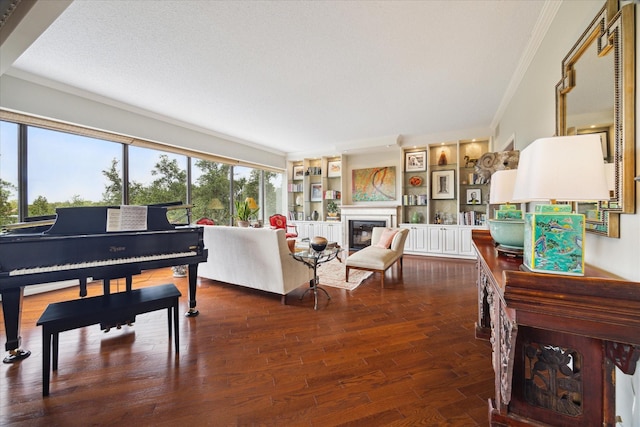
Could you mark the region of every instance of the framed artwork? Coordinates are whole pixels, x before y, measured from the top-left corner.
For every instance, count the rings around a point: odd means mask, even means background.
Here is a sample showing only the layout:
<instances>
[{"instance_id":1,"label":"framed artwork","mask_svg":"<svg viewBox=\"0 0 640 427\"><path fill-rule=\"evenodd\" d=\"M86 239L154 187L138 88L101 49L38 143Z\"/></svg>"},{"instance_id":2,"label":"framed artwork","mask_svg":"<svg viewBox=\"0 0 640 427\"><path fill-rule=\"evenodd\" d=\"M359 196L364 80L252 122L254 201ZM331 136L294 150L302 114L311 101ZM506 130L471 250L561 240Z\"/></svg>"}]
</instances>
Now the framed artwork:
<instances>
[{"instance_id":1,"label":"framed artwork","mask_svg":"<svg viewBox=\"0 0 640 427\"><path fill-rule=\"evenodd\" d=\"M304 167L301 165L296 165L298 166L293 166L293 178L294 180L298 180L303 179L304 175Z\"/></svg>"},{"instance_id":2,"label":"framed artwork","mask_svg":"<svg viewBox=\"0 0 640 427\"><path fill-rule=\"evenodd\" d=\"M311 186L311 194L310 201L322 201L322 184L318 183L312 183Z\"/></svg>"},{"instance_id":3,"label":"framed artwork","mask_svg":"<svg viewBox=\"0 0 640 427\"><path fill-rule=\"evenodd\" d=\"M409 152L405 153L405 171L409 172L426 171L426 151L419 151L417 152Z\"/></svg>"},{"instance_id":4,"label":"framed artwork","mask_svg":"<svg viewBox=\"0 0 640 427\"><path fill-rule=\"evenodd\" d=\"M341 175L341 162L342 161L339 160L335 161L329 161L327 167L327 176L330 177L340 177Z\"/></svg>"},{"instance_id":5,"label":"framed artwork","mask_svg":"<svg viewBox=\"0 0 640 427\"><path fill-rule=\"evenodd\" d=\"M481 204L482 202L482 198L481 189L479 188L475 188L471 189L467 189L466 192L466 204L475 205Z\"/></svg>"},{"instance_id":6,"label":"framed artwork","mask_svg":"<svg viewBox=\"0 0 640 427\"><path fill-rule=\"evenodd\" d=\"M381 167L362 169L356 169L352 170L352 201L390 201L396 199L396 173L394 165L389 167Z\"/></svg>"},{"instance_id":7,"label":"framed artwork","mask_svg":"<svg viewBox=\"0 0 640 427\"><path fill-rule=\"evenodd\" d=\"M440 170L438 171L433 171L431 176L432 180L431 189L431 199L455 199L455 170Z\"/></svg>"}]
</instances>

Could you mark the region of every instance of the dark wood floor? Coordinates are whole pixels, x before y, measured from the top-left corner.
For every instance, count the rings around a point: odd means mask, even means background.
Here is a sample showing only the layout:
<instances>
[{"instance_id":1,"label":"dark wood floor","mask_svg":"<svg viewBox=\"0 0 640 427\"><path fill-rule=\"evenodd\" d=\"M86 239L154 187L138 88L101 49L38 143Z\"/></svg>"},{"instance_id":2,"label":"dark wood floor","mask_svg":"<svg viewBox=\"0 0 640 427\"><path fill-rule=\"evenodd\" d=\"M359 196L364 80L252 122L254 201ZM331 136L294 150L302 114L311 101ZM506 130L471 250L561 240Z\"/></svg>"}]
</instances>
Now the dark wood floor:
<instances>
[{"instance_id":1,"label":"dark wood floor","mask_svg":"<svg viewBox=\"0 0 640 427\"><path fill-rule=\"evenodd\" d=\"M387 273L386 288L381 290L376 273L353 292L329 287L331 301L321 298L318 311L313 310L310 296L299 302L304 286L292 293L284 307L276 295L200 279L198 291L198 318L180 318L180 351L177 356L167 335L166 310L139 316L134 326L104 333L96 326L61 333L59 370L52 375L50 397L42 398L42 357L41 328L34 325L48 303L78 298L76 288L25 297L22 319L23 346L34 353L16 365L0 364L0 424L32 426L147 425L280 426L415 426L487 426L487 399L494 394L489 342L474 339L474 324L476 317L475 262L405 256L404 281L399 281L395 271ZM179 301L183 312L187 307L186 279L172 279L170 269L150 271L136 278L135 287L174 282L184 294ZM101 294L101 284L89 285L89 296ZM4 323L0 338L4 345Z\"/></svg>"}]
</instances>

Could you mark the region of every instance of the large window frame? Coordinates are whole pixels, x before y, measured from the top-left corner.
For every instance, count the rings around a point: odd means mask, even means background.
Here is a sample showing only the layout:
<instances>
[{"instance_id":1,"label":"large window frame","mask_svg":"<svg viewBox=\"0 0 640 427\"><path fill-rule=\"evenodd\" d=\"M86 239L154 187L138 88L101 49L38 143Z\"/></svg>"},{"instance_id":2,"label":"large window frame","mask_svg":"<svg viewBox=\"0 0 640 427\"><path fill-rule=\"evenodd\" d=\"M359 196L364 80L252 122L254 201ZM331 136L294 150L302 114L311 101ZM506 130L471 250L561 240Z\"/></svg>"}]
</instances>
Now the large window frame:
<instances>
[{"instance_id":1,"label":"large window frame","mask_svg":"<svg viewBox=\"0 0 640 427\"><path fill-rule=\"evenodd\" d=\"M186 157L185 183L186 190L184 202L191 207L194 213L193 217L188 218L189 222L196 221L201 217L207 215L207 210L200 206L192 206L195 184L192 175L195 162L202 160L219 163L229 168L229 196L223 207L228 215L219 219L223 221L215 224L228 225L233 225L233 214L234 192L233 185L234 167L247 167L256 170L259 175L259 184L256 199L259 203L258 220L264 221L265 217L273 213L272 202L267 210L265 187L266 182L265 173L271 178L274 174L280 174L280 182L284 182L284 171L271 168L263 168L255 165L204 153L197 153L189 150L166 146L155 142L138 140L120 135L57 122L9 112L0 109L0 121L18 124L19 147L17 159L19 174L17 189L18 208L17 217L18 222L23 222L28 219L29 204L27 198L29 187L27 155L29 145L28 138L28 129L33 126L74 135L88 136L94 138L121 145L122 149L122 161L120 173L122 178L122 197L121 204L129 204L131 197L131 187L130 172L131 168L130 151L130 146L138 146L152 149L161 155L169 153L182 155ZM283 195L281 194L274 199L282 200ZM282 186L274 191L283 191ZM93 201L96 206L103 203Z\"/></svg>"}]
</instances>

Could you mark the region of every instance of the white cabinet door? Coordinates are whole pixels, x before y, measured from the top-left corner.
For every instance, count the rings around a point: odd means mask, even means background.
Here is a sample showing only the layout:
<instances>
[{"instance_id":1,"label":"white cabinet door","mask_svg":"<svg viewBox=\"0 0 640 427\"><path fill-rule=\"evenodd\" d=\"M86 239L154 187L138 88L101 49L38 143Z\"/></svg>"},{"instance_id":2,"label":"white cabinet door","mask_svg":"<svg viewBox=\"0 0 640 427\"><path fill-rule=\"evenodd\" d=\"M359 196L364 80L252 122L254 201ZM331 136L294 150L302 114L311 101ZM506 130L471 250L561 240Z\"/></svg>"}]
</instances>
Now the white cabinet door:
<instances>
[{"instance_id":1,"label":"white cabinet door","mask_svg":"<svg viewBox=\"0 0 640 427\"><path fill-rule=\"evenodd\" d=\"M458 247L458 230L457 226L442 226L429 226L428 229L427 252L430 253L436 254L457 255Z\"/></svg>"},{"instance_id":2,"label":"white cabinet door","mask_svg":"<svg viewBox=\"0 0 640 427\"><path fill-rule=\"evenodd\" d=\"M476 253L472 244L472 234L473 228L468 227L464 227L459 229L459 237L458 254L462 256L467 257L476 258Z\"/></svg>"},{"instance_id":3,"label":"white cabinet door","mask_svg":"<svg viewBox=\"0 0 640 427\"><path fill-rule=\"evenodd\" d=\"M314 224L313 222L301 221L296 221L295 223L297 227L298 235L298 239L302 239L314 237L317 234L314 234Z\"/></svg>"},{"instance_id":4,"label":"white cabinet door","mask_svg":"<svg viewBox=\"0 0 640 427\"><path fill-rule=\"evenodd\" d=\"M430 226L428 228L427 253L442 253L442 249L441 226Z\"/></svg>"},{"instance_id":5,"label":"white cabinet door","mask_svg":"<svg viewBox=\"0 0 640 427\"><path fill-rule=\"evenodd\" d=\"M442 227L441 231L442 245L441 244L443 254L452 255L458 255L458 231L459 231L457 227Z\"/></svg>"},{"instance_id":6,"label":"white cabinet door","mask_svg":"<svg viewBox=\"0 0 640 427\"><path fill-rule=\"evenodd\" d=\"M405 242L405 252L410 253L427 253L428 235L428 229L426 226L406 225L402 225L399 227L408 229L409 233Z\"/></svg>"},{"instance_id":7,"label":"white cabinet door","mask_svg":"<svg viewBox=\"0 0 640 427\"><path fill-rule=\"evenodd\" d=\"M322 234L318 234L328 239L329 242L335 242L341 246L342 244L342 225L336 221L335 223L329 222L322 222L320 228Z\"/></svg>"},{"instance_id":8,"label":"white cabinet door","mask_svg":"<svg viewBox=\"0 0 640 427\"><path fill-rule=\"evenodd\" d=\"M425 253L428 251L428 245L429 235L427 227L421 226L416 226L415 229L414 249L416 252Z\"/></svg>"},{"instance_id":9,"label":"white cabinet door","mask_svg":"<svg viewBox=\"0 0 640 427\"><path fill-rule=\"evenodd\" d=\"M415 227L411 226L404 225L400 225L400 228L408 229L409 231L406 240L405 239L404 251L408 253L414 252L414 248L415 246L414 241L416 238L416 231Z\"/></svg>"}]
</instances>

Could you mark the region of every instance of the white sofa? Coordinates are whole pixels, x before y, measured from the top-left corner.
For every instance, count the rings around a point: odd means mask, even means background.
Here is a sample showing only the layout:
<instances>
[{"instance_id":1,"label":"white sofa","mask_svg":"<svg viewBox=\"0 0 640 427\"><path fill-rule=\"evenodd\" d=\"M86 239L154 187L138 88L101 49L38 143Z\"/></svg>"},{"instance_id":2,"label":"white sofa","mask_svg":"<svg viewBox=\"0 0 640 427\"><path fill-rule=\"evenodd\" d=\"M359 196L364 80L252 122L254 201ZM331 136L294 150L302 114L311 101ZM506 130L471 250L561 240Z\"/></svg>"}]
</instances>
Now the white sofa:
<instances>
[{"instance_id":1,"label":"white sofa","mask_svg":"<svg viewBox=\"0 0 640 427\"><path fill-rule=\"evenodd\" d=\"M291 255L285 236L285 231L266 228L248 228L224 226L215 226L201 225L204 229L203 237L205 246L208 250L208 260L198 265L198 276L237 285L266 291L281 295L282 304L286 303L285 296L293 290L303 285L309 286L309 282L312 277L312 271L304 264L294 259Z\"/></svg>"}]
</instances>

